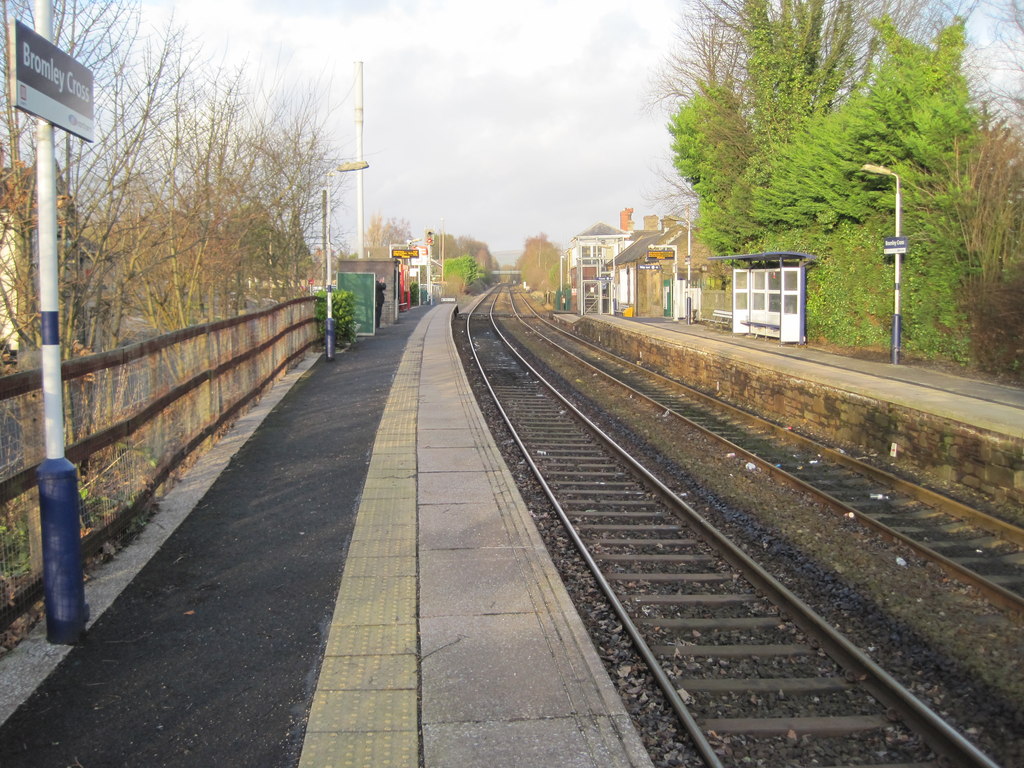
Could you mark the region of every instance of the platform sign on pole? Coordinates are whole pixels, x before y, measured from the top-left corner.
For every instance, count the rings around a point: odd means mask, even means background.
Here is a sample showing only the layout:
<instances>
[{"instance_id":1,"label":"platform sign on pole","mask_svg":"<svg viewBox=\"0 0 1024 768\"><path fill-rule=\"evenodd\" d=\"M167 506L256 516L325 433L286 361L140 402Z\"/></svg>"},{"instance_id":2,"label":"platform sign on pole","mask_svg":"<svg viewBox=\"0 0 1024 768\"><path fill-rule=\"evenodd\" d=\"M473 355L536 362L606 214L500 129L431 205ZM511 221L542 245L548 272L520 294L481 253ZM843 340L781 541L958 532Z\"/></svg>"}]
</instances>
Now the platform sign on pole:
<instances>
[{"instance_id":1,"label":"platform sign on pole","mask_svg":"<svg viewBox=\"0 0 1024 768\"><path fill-rule=\"evenodd\" d=\"M909 244L907 238L903 236L889 237L884 238L883 251L884 255L905 255L908 251Z\"/></svg>"},{"instance_id":2,"label":"platform sign on pole","mask_svg":"<svg viewBox=\"0 0 1024 768\"><path fill-rule=\"evenodd\" d=\"M94 141L94 104L93 75L90 70L54 45L47 39L19 21L13 20L9 24L8 47L11 103L18 109L40 118L89 142Z\"/></svg>"},{"instance_id":3,"label":"platform sign on pole","mask_svg":"<svg viewBox=\"0 0 1024 768\"><path fill-rule=\"evenodd\" d=\"M80 639L88 619L81 547L81 520L77 468L65 457L65 445L59 316L56 171L54 125L91 142L93 135L93 84L91 72L52 44L52 8L49 0L37 0L34 7L36 31L14 20L8 29L10 104L36 116L36 194L42 389L45 457L36 470L39 497L44 601L47 641L56 644L73 644Z\"/></svg>"}]
</instances>

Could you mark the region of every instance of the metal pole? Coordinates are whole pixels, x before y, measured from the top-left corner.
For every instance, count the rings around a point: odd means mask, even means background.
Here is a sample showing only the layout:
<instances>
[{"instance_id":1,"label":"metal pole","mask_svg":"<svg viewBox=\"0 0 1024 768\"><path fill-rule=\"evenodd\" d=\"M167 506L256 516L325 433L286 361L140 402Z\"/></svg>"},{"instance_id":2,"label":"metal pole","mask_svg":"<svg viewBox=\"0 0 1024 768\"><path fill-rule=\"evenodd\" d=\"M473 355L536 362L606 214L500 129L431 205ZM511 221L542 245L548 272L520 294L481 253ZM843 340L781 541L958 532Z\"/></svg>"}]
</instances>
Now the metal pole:
<instances>
[{"instance_id":1,"label":"metal pole","mask_svg":"<svg viewBox=\"0 0 1024 768\"><path fill-rule=\"evenodd\" d=\"M433 302L432 281L432 260L433 250L432 239L429 234L429 230L425 230L424 235L424 242L427 250L426 271L427 295L428 299L427 304L432 306Z\"/></svg>"},{"instance_id":2,"label":"metal pole","mask_svg":"<svg viewBox=\"0 0 1024 768\"><path fill-rule=\"evenodd\" d=\"M40 118L37 122L37 161L38 243L42 348L41 352L43 403L46 457L37 469L42 537L43 577L47 638L52 644L73 644L81 637L88 619L88 609L85 603L81 543L80 502L76 467L65 458L59 317L56 181L53 125ZM47 0L35 0L35 31L52 43L52 8Z\"/></svg>"},{"instance_id":3,"label":"metal pole","mask_svg":"<svg viewBox=\"0 0 1024 768\"><path fill-rule=\"evenodd\" d=\"M676 247L673 260L673 272L671 286L673 321L678 323L679 317L678 284L678 248Z\"/></svg>"},{"instance_id":4,"label":"metal pole","mask_svg":"<svg viewBox=\"0 0 1024 768\"><path fill-rule=\"evenodd\" d=\"M334 361L336 336L335 321L333 317L333 304L332 300L333 292L332 263L330 229L330 201L328 188L323 188L323 231L325 254L326 278L325 282L326 300L325 335L325 361Z\"/></svg>"},{"instance_id":5,"label":"metal pole","mask_svg":"<svg viewBox=\"0 0 1024 768\"><path fill-rule=\"evenodd\" d=\"M686 324L692 324L691 273L691 250L692 246L691 233L691 221L687 213L687 255L686 259L687 275L685 309L686 317Z\"/></svg>"},{"instance_id":6,"label":"metal pole","mask_svg":"<svg viewBox=\"0 0 1024 768\"><path fill-rule=\"evenodd\" d=\"M363 85L362 62L355 62L355 119L356 141L356 161L363 161ZM357 257L361 259L365 257L364 248L364 213L363 190L363 172L359 170L356 177L357 189Z\"/></svg>"},{"instance_id":7,"label":"metal pole","mask_svg":"<svg viewBox=\"0 0 1024 768\"><path fill-rule=\"evenodd\" d=\"M891 356L891 361L894 365L899 364L901 343L901 309L900 305L901 293L901 264L902 254L895 254L894 310L892 327ZM896 194L895 233L897 237L901 236L901 184L899 176L893 172L896 182Z\"/></svg>"}]
</instances>

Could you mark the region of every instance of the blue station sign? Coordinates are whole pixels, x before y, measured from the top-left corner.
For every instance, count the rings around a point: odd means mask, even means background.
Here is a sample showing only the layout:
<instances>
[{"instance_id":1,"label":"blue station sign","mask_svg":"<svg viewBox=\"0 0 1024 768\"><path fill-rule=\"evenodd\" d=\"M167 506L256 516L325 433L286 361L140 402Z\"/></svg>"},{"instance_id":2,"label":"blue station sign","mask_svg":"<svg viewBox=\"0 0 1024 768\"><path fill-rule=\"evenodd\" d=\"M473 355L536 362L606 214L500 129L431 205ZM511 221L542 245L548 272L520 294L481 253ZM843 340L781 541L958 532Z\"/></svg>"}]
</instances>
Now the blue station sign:
<instances>
[{"instance_id":1,"label":"blue station sign","mask_svg":"<svg viewBox=\"0 0 1024 768\"><path fill-rule=\"evenodd\" d=\"M886 255L899 255L906 254L908 250L908 239L904 235L884 238L883 253Z\"/></svg>"},{"instance_id":2,"label":"blue station sign","mask_svg":"<svg viewBox=\"0 0 1024 768\"><path fill-rule=\"evenodd\" d=\"M11 103L19 109L49 122L87 141L94 140L94 98L93 75L90 70L20 21L12 20L8 32L8 67Z\"/></svg>"}]
</instances>

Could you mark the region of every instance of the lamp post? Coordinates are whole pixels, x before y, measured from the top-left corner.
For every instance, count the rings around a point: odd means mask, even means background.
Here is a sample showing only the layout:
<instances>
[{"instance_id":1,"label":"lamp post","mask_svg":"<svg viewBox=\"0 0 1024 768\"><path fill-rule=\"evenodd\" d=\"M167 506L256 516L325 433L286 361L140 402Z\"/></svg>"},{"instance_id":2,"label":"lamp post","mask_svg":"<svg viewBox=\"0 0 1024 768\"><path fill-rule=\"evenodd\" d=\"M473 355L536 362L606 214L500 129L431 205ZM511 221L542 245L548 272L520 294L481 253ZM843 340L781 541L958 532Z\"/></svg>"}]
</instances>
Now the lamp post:
<instances>
[{"instance_id":1,"label":"lamp post","mask_svg":"<svg viewBox=\"0 0 1024 768\"><path fill-rule=\"evenodd\" d=\"M333 289L332 264L332 250L330 236L330 201L328 188L324 187L322 192L323 196L323 235L325 254L326 282L325 281L326 299L325 338L325 359L332 362L335 358L336 333L332 299ZM333 171L328 173L328 179L336 172L360 171L368 167L368 162L361 160L338 165Z\"/></svg>"},{"instance_id":2,"label":"lamp post","mask_svg":"<svg viewBox=\"0 0 1024 768\"><path fill-rule=\"evenodd\" d=\"M901 289L900 285L901 265L901 253L894 253L895 270L894 287L894 309L892 325L891 346L891 364L899 364L901 341L901 320L900 307ZM902 205L900 177L888 167L870 164L864 164L860 170L873 174L891 176L895 179L896 186L895 205L895 237L901 237L901 209Z\"/></svg>"}]
</instances>

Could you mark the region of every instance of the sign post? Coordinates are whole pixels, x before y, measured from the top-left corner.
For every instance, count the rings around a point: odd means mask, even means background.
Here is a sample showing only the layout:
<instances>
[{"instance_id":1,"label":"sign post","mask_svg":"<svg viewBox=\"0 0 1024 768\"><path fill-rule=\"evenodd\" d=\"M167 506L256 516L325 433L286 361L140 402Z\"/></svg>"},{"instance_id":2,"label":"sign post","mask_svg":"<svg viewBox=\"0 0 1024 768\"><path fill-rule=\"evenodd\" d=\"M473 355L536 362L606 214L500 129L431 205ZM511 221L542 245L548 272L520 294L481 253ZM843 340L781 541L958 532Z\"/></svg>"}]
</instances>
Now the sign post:
<instances>
[{"instance_id":1,"label":"sign post","mask_svg":"<svg viewBox=\"0 0 1024 768\"><path fill-rule=\"evenodd\" d=\"M901 333L902 329L901 306L901 260L908 250L908 241L906 237L899 235L900 221L897 215L897 236L884 238L883 254L894 256L895 275L894 280L894 310L891 337L891 364L899 364L901 352Z\"/></svg>"},{"instance_id":2,"label":"sign post","mask_svg":"<svg viewBox=\"0 0 1024 768\"><path fill-rule=\"evenodd\" d=\"M11 104L37 117L36 175L38 211L38 244L42 346L41 350L45 457L37 469L42 537L43 577L47 638L53 644L74 644L82 635L89 615L85 601L81 545L80 501L76 467L65 457L59 316L56 183L54 125L92 142L93 136L93 80L91 72L52 44L52 9L46 0L35 0L36 32L14 20L9 27L8 42Z\"/></svg>"}]
</instances>

